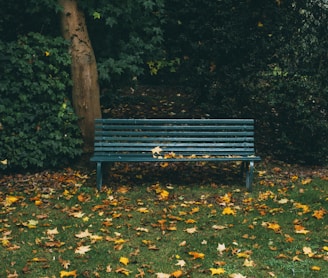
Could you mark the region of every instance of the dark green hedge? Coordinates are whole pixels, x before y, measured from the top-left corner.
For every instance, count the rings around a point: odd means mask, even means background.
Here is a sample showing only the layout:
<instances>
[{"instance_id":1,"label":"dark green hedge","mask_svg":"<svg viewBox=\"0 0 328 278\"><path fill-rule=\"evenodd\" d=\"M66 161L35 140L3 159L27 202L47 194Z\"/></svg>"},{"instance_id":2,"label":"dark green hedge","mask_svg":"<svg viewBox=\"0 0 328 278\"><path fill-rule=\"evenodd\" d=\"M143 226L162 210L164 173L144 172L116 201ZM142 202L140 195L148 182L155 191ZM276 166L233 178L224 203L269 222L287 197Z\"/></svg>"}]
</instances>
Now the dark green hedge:
<instances>
[{"instance_id":1,"label":"dark green hedge","mask_svg":"<svg viewBox=\"0 0 328 278\"><path fill-rule=\"evenodd\" d=\"M16 41L4 43L0 41L0 100L0 168L36 168L54 166L58 166L81 154L81 146L82 142L77 124L77 119L72 109L69 97L71 89L71 83L69 74L70 68L70 58L67 52L67 46L61 38L47 37L34 33L19 37Z\"/></svg>"}]
</instances>

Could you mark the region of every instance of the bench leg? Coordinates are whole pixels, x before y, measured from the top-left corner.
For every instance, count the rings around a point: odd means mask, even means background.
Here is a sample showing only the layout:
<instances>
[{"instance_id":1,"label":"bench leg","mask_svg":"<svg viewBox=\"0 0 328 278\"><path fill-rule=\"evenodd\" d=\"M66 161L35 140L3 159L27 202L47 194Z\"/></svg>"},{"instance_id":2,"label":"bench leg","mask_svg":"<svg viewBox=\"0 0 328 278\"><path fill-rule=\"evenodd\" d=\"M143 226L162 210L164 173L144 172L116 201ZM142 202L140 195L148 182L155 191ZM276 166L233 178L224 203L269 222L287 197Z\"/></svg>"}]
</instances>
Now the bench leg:
<instances>
[{"instance_id":1,"label":"bench leg","mask_svg":"<svg viewBox=\"0 0 328 278\"><path fill-rule=\"evenodd\" d=\"M240 175L242 179L244 176L245 169L247 169L247 162L243 161L241 162L240 171Z\"/></svg>"},{"instance_id":2,"label":"bench leg","mask_svg":"<svg viewBox=\"0 0 328 278\"><path fill-rule=\"evenodd\" d=\"M102 179L103 175L102 170L102 164L101 162L97 162L97 174L96 179L97 189L100 190L101 190L102 184Z\"/></svg>"},{"instance_id":3,"label":"bench leg","mask_svg":"<svg viewBox=\"0 0 328 278\"><path fill-rule=\"evenodd\" d=\"M254 171L254 161L250 161L247 168L246 169L246 188L250 193L252 190L252 186Z\"/></svg>"}]
</instances>

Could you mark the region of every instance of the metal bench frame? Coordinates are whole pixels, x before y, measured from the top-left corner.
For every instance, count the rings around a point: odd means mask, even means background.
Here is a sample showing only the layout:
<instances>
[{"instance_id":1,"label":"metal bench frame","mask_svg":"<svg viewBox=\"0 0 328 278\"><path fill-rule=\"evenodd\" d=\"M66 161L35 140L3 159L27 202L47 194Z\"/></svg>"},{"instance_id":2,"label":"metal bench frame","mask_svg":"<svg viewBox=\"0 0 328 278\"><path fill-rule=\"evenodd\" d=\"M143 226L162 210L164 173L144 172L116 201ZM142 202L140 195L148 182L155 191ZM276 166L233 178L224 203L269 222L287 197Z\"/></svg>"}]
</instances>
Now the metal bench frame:
<instances>
[{"instance_id":1,"label":"metal bench frame","mask_svg":"<svg viewBox=\"0 0 328 278\"><path fill-rule=\"evenodd\" d=\"M225 161L242 161L242 173L246 173L246 187L248 191L252 191L252 185L254 169L254 162L260 161L260 157L255 155L254 140L254 119L95 119L95 131L94 154L90 160L97 163L97 189L101 190L103 173L102 168L102 164L106 162L181 162L212 161L216 162Z\"/></svg>"}]
</instances>

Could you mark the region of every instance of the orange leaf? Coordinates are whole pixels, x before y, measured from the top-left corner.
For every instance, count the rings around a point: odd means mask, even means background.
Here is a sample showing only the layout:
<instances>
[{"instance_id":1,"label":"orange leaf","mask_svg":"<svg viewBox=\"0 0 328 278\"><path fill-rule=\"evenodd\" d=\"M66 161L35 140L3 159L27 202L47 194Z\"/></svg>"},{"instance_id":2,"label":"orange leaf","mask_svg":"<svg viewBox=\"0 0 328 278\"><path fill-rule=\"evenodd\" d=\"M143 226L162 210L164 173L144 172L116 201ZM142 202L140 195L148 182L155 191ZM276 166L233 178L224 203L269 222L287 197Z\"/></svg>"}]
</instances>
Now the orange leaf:
<instances>
[{"instance_id":1,"label":"orange leaf","mask_svg":"<svg viewBox=\"0 0 328 278\"><path fill-rule=\"evenodd\" d=\"M323 209L319 209L321 210L315 210L313 214L311 215L317 219L323 219L325 214L326 214L326 211Z\"/></svg>"},{"instance_id":2,"label":"orange leaf","mask_svg":"<svg viewBox=\"0 0 328 278\"><path fill-rule=\"evenodd\" d=\"M204 259L205 255L206 254L191 251L190 253L189 251L189 255L193 256L193 259Z\"/></svg>"},{"instance_id":3,"label":"orange leaf","mask_svg":"<svg viewBox=\"0 0 328 278\"><path fill-rule=\"evenodd\" d=\"M305 229L302 225L294 225L295 233L300 234L306 234L310 232L310 231Z\"/></svg>"},{"instance_id":4,"label":"orange leaf","mask_svg":"<svg viewBox=\"0 0 328 278\"><path fill-rule=\"evenodd\" d=\"M171 273L171 277L172 276L176 278L178 278L182 276L183 274L182 270L176 270L178 271L173 271L175 272Z\"/></svg>"}]
</instances>

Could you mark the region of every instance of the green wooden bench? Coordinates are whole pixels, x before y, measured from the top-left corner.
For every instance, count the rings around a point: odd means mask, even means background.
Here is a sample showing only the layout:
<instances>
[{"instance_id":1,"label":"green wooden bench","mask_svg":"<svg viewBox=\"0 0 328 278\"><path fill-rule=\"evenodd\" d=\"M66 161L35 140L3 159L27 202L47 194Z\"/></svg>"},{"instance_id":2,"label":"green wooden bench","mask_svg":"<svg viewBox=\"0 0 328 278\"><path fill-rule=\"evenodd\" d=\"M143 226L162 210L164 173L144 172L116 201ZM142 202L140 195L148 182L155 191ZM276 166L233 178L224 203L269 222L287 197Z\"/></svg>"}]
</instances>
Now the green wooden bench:
<instances>
[{"instance_id":1,"label":"green wooden bench","mask_svg":"<svg viewBox=\"0 0 328 278\"><path fill-rule=\"evenodd\" d=\"M108 162L112 163L117 162L170 162L211 161L215 162L226 161L242 161L242 173L246 173L246 188L251 192L254 167L254 162L261 159L255 155L254 140L254 119L95 119L95 131L94 154L91 158L92 161L97 163L97 188L101 190L103 173L102 168L103 163Z\"/></svg>"}]
</instances>

